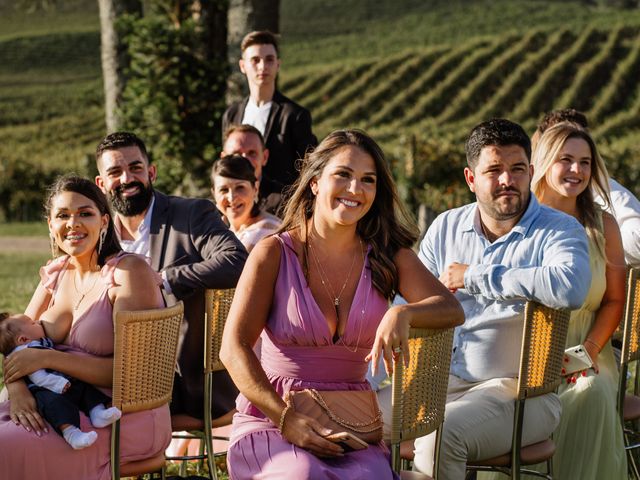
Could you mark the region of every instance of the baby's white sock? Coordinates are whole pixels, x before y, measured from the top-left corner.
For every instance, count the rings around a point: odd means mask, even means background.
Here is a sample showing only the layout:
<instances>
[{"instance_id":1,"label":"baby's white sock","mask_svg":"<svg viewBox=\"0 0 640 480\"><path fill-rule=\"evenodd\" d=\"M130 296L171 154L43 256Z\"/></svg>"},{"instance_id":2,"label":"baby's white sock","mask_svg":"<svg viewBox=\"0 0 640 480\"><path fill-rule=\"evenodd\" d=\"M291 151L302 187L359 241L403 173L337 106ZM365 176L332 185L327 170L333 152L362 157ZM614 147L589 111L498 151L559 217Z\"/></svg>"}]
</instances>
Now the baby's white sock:
<instances>
[{"instance_id":1,"label":"baby's white sock","mask_svg":"<svg viewBox=\"0 0 640 480\"><path fill-rule=\"evenodd\" d=\"M97 404L94 408L90 410L89 415L92 425L97 428L102 428L108 426L116 421L121 418L121 411L116 407L105 408L104 404Z\"/></svg>"},{"instance_id":2,"label":"baby's white sock","mask_svg":"<svg viewBox=\"0 0 640 480\"><path fill-rule=\"evenodd\" d=\"M97 434L95 431L83 432L78 428L74 426L70 426L65 429L62 432L64 438L73 448L77 450L85 448L91 445L95 442L97 438Z\"/></svg>"}]
</instances>

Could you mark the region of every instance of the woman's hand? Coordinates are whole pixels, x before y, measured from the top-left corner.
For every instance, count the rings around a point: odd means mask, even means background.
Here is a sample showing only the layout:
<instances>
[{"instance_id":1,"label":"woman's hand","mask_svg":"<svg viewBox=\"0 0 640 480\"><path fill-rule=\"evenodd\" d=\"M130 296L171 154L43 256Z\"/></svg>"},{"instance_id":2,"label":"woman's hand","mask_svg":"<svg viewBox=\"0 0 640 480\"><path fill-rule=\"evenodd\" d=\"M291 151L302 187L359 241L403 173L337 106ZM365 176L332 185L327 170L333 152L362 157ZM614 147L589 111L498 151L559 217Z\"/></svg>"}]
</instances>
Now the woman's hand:
<instances>
[{"instance_id":1,"label":"woman's hand","mask_svg":"<svg viewBox=\"0 0 640 480\"><path fill-rule=\"evenodd\" d=\"M44 432L48 432L47 425L38 412L35 399L31 393L23 382L18 382L13 384L7 385L10 397L10 419L17 425L21 425L28 431L33 430L39 437Z\"/></svg>"},{"instance_id":2,"label":"woman's hand","mask_svg":"<svg viewBox=\"0 0 640 480\"><path fill-rule=\"evenodd\" d=\"M583 343L585 349L591 359L593 364L591 368L598 374L599 373L598 360L600 350L594 342L585 340Z\"/></svg>"},{"instance_id":3,"label":"woman's hand","mask_svg":"<svg viewBox=\"0 0 640 480\"><path fill-rule=\"evenodd\" d=\"M34 348L26 348L19 351L12 353L5 358L3 367L5 384L11 383L40 369L47 367L45 363L46 350Z\"/></svg>"},{"instance_id":4,"label":"woman's hand","mask_svg":"<svg viewBox=\"0 0 640 480\"><path fill-rule=\"evenodd\" d=\"M373 376L377 373L378 360L381 352L384 360L386 372L390 375L393 373L393 362L402 356L405 365L408 364L409 358L408 338L410 329L409 319L403 314L404 310L402 304L388 309L381 321L376 332L374 344L371 351L364 360L371 362Z\"/></svg>"},{"instance_id":5,"label":"woman's hand","mask_svg":"<svg viewBox=\"0 0 640 480\"><path fill-rule=\"evenodd\" d=\"M338 444L322 438L334 432L329 429L323 427L314 419L289 409L286 414L282 434L285 439L291 443L310 452L319 457L342 457L345 451Z\"/></svg>"}]
</instances>

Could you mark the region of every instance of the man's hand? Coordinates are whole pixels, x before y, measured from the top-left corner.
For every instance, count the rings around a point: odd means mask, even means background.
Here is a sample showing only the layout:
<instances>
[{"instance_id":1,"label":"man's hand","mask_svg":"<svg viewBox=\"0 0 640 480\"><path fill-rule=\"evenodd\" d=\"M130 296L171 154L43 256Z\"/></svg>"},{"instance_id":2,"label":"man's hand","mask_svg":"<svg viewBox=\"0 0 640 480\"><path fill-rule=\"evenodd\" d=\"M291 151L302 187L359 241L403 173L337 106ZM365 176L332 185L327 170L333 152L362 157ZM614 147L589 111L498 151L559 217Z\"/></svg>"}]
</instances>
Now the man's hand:
<instances>
[{"instance_id":1,"label":"man's hand","mask_svg":"<svg viewBox=\"0 0 640 480\"><path fill-rule=\"evenodd\" d=\"M468 267L468 264L460 264L454 262L447 267L442 274L439 279L452 293L460 288L464 288L464 276L465 272Z\"/></svg>"}]
</instances>

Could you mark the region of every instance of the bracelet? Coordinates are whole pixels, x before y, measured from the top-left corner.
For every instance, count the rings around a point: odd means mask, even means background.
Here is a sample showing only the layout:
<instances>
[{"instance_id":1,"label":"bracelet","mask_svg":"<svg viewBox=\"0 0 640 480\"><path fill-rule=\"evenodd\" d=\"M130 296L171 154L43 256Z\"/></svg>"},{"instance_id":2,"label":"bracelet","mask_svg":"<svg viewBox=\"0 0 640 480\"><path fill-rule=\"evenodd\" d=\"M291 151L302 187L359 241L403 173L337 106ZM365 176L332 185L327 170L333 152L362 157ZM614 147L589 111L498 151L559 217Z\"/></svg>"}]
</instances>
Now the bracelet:
<instances>
[{"instance_id":1,"label":"bracelet","mask_svg":"<svg viewBox=\"0 0 640 480\"><path fill-rule=\"evenodd\" d=\"M279 425L278 427L280 432L282 433L287 413L291 409L291 405L286 405L284 409L282 411L280 416Z\"/></svg>"},{"instance_id":2,"label":"bracelet","mask_svg":"<svg viewBox=\"0 0 640 480\"><path fill-rule=\"evenodd\" d=\"M597 347L599 353L602 349L602 347L596 342L589 338L587 338L583 341L586 343L590 343L595 346Z\"/></svg>"}]
</instances>

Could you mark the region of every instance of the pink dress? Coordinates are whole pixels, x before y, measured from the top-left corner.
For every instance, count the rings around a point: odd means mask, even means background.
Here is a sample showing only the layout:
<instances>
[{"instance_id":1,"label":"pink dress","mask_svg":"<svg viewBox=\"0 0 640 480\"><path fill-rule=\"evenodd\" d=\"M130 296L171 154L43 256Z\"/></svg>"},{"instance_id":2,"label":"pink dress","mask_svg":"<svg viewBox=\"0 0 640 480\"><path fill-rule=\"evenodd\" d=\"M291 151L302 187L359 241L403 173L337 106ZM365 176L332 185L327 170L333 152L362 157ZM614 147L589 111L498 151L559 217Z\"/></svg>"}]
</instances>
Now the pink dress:
<instances>
[{"instance_id":1,"label":"pink dress","mask_svg":"<svg viewBox=\"0 0 640 480\"><path fill-rule=\"evenodd\" d=\"M110 479L110 439L111 427L101 428L92 427L87 417L81 413L81 427L82 431L95 430L98 434L98 440L91 446L81 450L74 450L49 426L49 432L39 437L12 422L9 416L9 402L0 403L0 479L105 480ZM101 271L101 285L103 290L98 300L75 318L68 336L63 344L59 344L57 348L79 356L113 356L114 336L112 318L112 307L108 295L108 289L114 285L114 273L117 263L126 254L119 254L104 265ZM170 418L168 405L157 409L125 415L121 422L121 458L126 462L145 458L163 451L169 443L171 435ZM41 283L54 295L51 302L55 302L57 281L65 273L68 256L57 259L41 269ZM107 395L112 393L108 390L104 390Z\"/></svg>"},{"instance_id":2,"label":"pink dress","mask_svg":"<svg viewBox=\"0 0 640 480\"><path fill-rule=\"evenodd\" d=\"M277 236L283 247L271 310L262 337L261 364L275 390L282 396L290 390L313 388L320 390L366 390L371 388L365 379L368 366L364 359L372 347L377 327L388 307L388 302L372 285L368 257L361 273L343 337L334 343L326 321L307 284L289 234L285 232ZM284 478L307 479L389 479L394 478L389 462L388 451L384 445L371 445L366 449L345 454L342 458L322 459L286 441L281 435L277 427L240 393L237 402L238 413L234 417L230 448L228 452L228 465L231 479L280 479Z\"/></svg>"}]
</instances>

